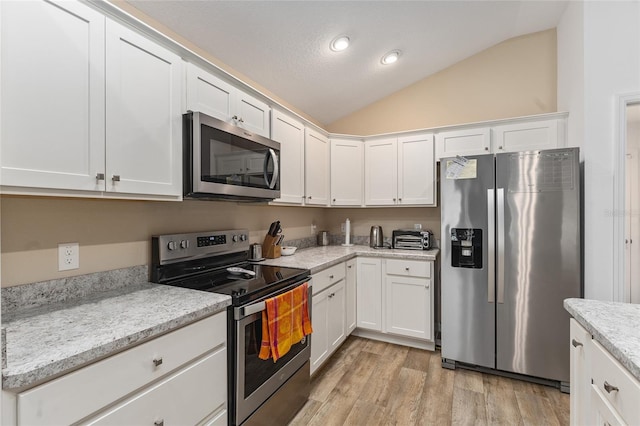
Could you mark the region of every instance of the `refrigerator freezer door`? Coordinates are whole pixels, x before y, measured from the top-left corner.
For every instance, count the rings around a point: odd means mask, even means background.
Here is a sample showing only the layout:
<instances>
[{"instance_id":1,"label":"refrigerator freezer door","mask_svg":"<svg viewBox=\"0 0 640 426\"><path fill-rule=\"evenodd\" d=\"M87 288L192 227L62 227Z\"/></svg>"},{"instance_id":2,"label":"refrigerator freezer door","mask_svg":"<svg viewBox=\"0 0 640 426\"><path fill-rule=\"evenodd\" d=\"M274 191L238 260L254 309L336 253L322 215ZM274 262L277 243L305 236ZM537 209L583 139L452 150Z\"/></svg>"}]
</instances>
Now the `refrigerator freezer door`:
<instances>
[{"instance_id":1,"label":"refrigerator freezer door","mask_svg":"<svg viewBox=\"0 0 640 426\"><path fill-rule=\"evenodd\" d=\"M462 167L454 165L453 159L441 159L441 178L442 232L441 237L442 257L441 342L443 359L495 368L495 306L493 295L494 282L488 278L492 270L492 256L489 250L494 238L489 221L489 215L493 208L492 193L494 186L494 155L467 157L468 163ZM454 257L453 250L458 251ZM481 252L480 258L475 256Z\"/></svg>"},{"instance_id":2,"label":"refrigerator freezer door","mask_svg":"<svg viewBox=\"0 0 640 426\"><path fill-rule=\"evenodd\" d=\"M581 297L580 238L580 190L578 150L574 148L509 154L497 154L496 159L496 189L497 245L504 249L497 256L497 292L496 355L497 369L565 382L569 382L569 352L566 345L569 339L569 314L563 309L563 299L573 297ZM499 201L503 193L503 203Z\"/></svg>"}]
</instances>

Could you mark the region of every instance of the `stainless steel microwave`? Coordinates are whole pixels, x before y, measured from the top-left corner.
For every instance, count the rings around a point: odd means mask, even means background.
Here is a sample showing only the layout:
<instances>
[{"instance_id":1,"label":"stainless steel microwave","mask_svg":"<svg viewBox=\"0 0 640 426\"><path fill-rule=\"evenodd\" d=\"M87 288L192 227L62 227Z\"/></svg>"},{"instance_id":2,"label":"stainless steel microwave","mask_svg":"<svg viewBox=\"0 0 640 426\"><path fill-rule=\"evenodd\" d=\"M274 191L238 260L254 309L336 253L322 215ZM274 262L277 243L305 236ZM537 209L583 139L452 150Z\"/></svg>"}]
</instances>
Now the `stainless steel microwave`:
<instances>
[{"instance_id":1,"label":"stainless steel microwave","mask_svg":"<svg viewBox=\"0 0 640 426\"><path fill-rule=\"evenodd\" d=\"M253 201L266 201L280 198L280 144L274 141L199 112L190 112L183 115L183 150L184 172L183 186L185 197L208 199L227 199Z\"/></svg>"}]
</instances>

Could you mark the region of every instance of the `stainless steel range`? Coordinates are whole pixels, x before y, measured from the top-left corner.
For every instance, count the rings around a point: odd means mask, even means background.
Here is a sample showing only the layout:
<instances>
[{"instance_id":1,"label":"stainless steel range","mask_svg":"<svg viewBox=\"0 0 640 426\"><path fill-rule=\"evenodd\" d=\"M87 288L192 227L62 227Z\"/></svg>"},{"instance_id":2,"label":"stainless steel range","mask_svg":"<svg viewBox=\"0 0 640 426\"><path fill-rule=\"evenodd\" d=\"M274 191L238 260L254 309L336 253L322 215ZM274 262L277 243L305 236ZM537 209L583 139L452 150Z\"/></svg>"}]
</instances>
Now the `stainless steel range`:
<instances>
[{"instance_id":1,"label":"stainless steel range","mask_svg":"<svg viewBox=\"0 0 640 426\"><path fill-rule=\"evenodd\" d=\"M258 358L262 336L262 312L265 308L265 300L309 282L308 305L311 310L311 295L310 270L262 265L248 262L249 247L248 230L230 230L156 236L152 237L152 257L151 278L152 282L229 295L233 301L227 312L228 364L228 415L230 425L275 424L287 424L308 399L310 383L309 379L310 339L306 338L294 345L288 353L275 362Z\"/></svg>"}]
</instances>

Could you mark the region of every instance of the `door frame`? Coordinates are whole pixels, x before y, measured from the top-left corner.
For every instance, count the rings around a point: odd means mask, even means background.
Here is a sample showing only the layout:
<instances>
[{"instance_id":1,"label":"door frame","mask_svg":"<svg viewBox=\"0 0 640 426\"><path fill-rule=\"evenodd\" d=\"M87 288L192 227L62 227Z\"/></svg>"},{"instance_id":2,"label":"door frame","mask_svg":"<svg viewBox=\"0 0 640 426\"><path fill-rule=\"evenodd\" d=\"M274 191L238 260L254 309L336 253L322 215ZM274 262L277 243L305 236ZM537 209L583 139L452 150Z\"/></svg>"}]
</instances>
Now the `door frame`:
<instances>
[{"instance_id":1,"label":"door frame","mask_svg":"<svg viewBox=\"0 0 640 426\"><path fill-rule=\"evenodd\" d=\"M627 288L625 277L626 270L625 255L626 200L626 180L627 114L627 106L631 104L640 103L640 91L617 95L617 121L614 151L614 184L613 191L614 199L612 212L613 220L613 273L614 277L613 284L613 300L620 302L630 302L630 288Z\"/></svg>"}]
</instances>

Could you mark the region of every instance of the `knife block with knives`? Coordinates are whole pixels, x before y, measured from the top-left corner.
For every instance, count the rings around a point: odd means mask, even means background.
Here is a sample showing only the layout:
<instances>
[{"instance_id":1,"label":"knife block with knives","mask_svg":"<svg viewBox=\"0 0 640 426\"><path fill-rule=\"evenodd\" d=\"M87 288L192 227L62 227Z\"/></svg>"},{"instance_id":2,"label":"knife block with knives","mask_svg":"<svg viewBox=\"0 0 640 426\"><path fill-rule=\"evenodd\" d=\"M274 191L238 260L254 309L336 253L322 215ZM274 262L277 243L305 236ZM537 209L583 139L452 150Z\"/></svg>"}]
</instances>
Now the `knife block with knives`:
<instances>
[{"instance_id":1,"label":"knife block with knives","mask_svg":"<svg viewBox=\"0 0 640 426\"><path fill-rule=\"evenodd\" d=\"M272 259L279 258L281 255L281 247L280 245L284 238L284 235L281 234L282 230L279 220L272 223L262 245L262 251L264 257Z\"/></svg>"}]
</instances>

